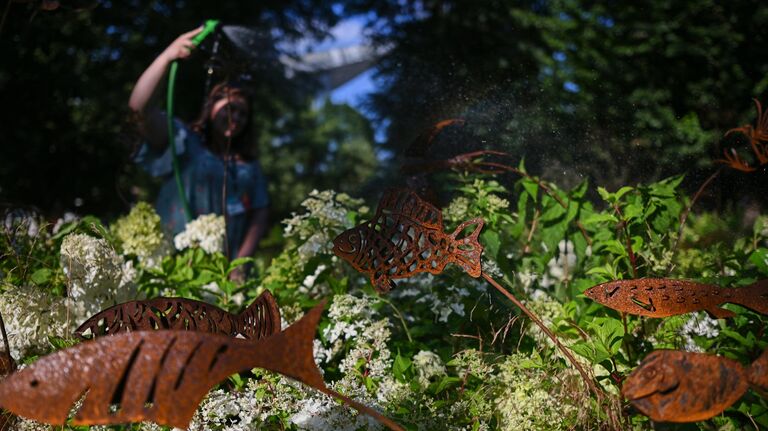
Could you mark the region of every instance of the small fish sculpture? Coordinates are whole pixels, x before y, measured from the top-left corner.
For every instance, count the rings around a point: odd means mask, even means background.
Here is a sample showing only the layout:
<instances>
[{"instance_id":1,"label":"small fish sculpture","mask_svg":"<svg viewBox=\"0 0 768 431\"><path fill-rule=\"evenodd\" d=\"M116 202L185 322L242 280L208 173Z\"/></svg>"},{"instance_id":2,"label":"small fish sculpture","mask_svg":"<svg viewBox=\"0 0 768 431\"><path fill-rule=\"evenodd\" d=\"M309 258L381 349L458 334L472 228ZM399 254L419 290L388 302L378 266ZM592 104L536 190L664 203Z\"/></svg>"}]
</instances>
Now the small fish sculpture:
<instances>
[{"instance_id":1,"label":"small fish sculpture","mask_svg":"<svg viewBox=\"0 0 768 431\"><path fill-rule=\"evenodd\" d=\"M591 299L603 305L618 311L636 315L659 318L702 310L706 311L712 316L720 319L732 317L736 314L719 306L726 303L738 304L761 314L768 314L768 279L758 281L748 286L737 288L729 288L683 280L646 278L648 279L620 280L603 283L587 289L584 294Z\"/></svg>"},{"instance_id":2,"label":"small fish sculpture","mask_svg":"<svg viewBox=\"0 0 768 431\"><path fill-rule=\"evenodd\" d=\"M401 427L376 411L330 389L326 385L313 357L313 341L324 306L322 301L298 321L284 330L262 339L248 340L225 335L189 330L163 330L126 332L83 342L44 357L0 382L0 406L16 414L51 425L64 425L75 402L82 400L71 422L75 425L104 425L146 421L186 429L198 406L210 389L230 375L257 367L277 372L339 399L362 412L373 417L393 430L402 431Z\"/></svg>"},{"instance_id":3,"label":"small fish sculpture","mask_svg":"<svg viewBox=\"0 0 768 431\"><path fill-rule=\"evenodd\" d=\"M746 367L731 359L708 354L669 350L657 350L648 355L642 362L625 380L622 389L622 394L638 410L643 414L658 422L695 422L705 420L717 415L735 403L747 390L751 384L756 390L765 389L768 360L768 353L764 352L751 366Z\"/></svg>"},{"instance_id":4,"label":"small fish sculpture","mask_svg":"<svg viewBox=\"0 0 768 431\"><path fill-rule=\"evenodd\" d=\"M261 339L280 331L281 321L279 309L273 295L267 289L242 312L236 315L204 302L183 298L159 298L131 301L113 306L102 311L89 318L75 330L75 334L83 339L141 330L164 330L168 329L197 331L220 334L249 339Z\"/></svg>"},{"instance_id":5,"label":"small fish sculpture","mask_svg":"<svg viewBox=\"0 0 768 431\"><path fill-rule=\"evenodd\" d=\"M438 275L450 262L459 265L471 276L476 278L481 275L481 256L483 248L477 238L484 224L482 217L463 222L451 235L443 231L442 213L438 208L422 199L411 190L399 189L386 191L380 201L374 218L342 233L334 241L333 253L350 263L357 271L369 274L372 284L378 292L385 293L395 286L393 279L407 278L423 271ZM459 238L462 233L475 224L474 230L466 236Z\"/></svg>"}]
</instances>

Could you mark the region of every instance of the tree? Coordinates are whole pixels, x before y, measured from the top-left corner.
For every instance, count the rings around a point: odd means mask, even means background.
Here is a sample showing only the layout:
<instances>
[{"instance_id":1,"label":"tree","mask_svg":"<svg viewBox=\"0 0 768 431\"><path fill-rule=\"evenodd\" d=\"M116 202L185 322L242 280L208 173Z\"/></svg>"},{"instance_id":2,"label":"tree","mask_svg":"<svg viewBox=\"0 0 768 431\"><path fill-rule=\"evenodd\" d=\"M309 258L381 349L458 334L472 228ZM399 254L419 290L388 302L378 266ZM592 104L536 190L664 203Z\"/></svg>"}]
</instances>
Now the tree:
<instances>
[{"instance_id":1,"label":"tree","mask_svg":"<svg viewBox=\"0 0 768 431\"><path fill-rule=\"evenodd\" d=\"M393 47L381 63L378 77L383 86L370 100L380 119L390 120L389 145L397 152L435 120L461 116L468 120L462 139L442 142L454 155L471 146L500 148L526 160L530 170L568 185L589 178L609 187L654 179L687 170L695 176L712 173L712 159L722 154L717 142L726 130L753 119L749 98L764 96L768 82L768 53L761 49L766 39L760 31L768 22L768 5L740 0L726 4L709 0L632 2L628 1L602 2L570 0L477 3L464 0L372 2L361 0L350 2L349 9L375 8L377 15L367 28L374 42Z\"/></svg>"},{"instance_id":2,"label":"tree","mask_svg":"<svg viewBox=\"0 0 768 431\"><path fill-rule=\"evenodd\" d=\"M272 202L272 210L280 217L286 216L302 202L311 190L332 189L357 195L361 187L373 176L378 163L374 149L373 131L368 120L347 104L336 105L327 99L314 104L309 104L305 110L290 113L274 124L267 134L270 139L267 145L262 146L260 159L270 180L269 187L271 196L280 197Z\"/></svg>"}]
</instances>

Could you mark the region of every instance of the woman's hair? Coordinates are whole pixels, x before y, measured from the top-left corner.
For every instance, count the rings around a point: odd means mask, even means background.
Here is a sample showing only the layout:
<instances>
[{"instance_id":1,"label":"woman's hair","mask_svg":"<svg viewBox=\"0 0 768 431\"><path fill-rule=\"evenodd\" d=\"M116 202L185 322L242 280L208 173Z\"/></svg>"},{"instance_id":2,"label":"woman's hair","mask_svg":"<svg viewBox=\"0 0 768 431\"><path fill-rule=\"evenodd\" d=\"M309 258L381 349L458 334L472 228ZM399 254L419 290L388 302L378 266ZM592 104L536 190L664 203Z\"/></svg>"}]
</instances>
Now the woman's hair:
<instances>
[{"instance_id":1,"label":"woman's hair","mask_svg":"<svg viewBox=\"0 0 768 431\"><path fill-rule=\"evenodd\" d=\"M213 148L214 142L211 135L211 131L212 127L210 126L211 114L214 106L219 100L238 97L246 100L249 110L250 116L252 104L251 98L247 91L242 88L227 82L223 82L213 87L208 96L205 102L198 118L190 125L193 130L203 136L205 143L213 151L217 153L222 153L227 150L223 148ZM232 138L231 145L229 149L229 154L237 154L247 159L254 159L256 152L254 146L251 123L253 123L249 117L244 128L237 136Z\"/></svg>"}]
</instances>

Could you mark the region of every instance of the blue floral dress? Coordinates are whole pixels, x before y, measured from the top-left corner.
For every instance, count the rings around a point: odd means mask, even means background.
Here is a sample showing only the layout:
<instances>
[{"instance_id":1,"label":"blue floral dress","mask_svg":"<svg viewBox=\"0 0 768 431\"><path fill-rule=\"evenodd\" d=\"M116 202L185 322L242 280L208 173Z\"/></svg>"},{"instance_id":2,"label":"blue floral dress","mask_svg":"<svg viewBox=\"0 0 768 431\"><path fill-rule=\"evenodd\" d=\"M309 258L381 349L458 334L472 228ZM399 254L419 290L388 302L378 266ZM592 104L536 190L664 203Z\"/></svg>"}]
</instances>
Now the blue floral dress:
<instances>
[{"instance_id":1,"label":"blue floral dress","mask_svg":"<svg viewBox=\"0 0 768 431\"><path fill-rule=\"evenodd\" d=\"M180 121L176 120L175 125L176 150L185 193L194 217L212 213L222 215L224 160L213 153L204 146L200 136L191 130ZM268 207L267 183L258 161L241 161L231 160L227 162L226 202L227 216L226 223L230 258L235 258L249 224L248 217L251 209ZM183 205L179 197L173 173L171 150L170 145L161 153L154 152L148 144L144 143L133 160L153 176L165 178L157 199L155 207L164 224L174 235L184 230L187 221L185 217Z\"/></svg>"}]
</instances>

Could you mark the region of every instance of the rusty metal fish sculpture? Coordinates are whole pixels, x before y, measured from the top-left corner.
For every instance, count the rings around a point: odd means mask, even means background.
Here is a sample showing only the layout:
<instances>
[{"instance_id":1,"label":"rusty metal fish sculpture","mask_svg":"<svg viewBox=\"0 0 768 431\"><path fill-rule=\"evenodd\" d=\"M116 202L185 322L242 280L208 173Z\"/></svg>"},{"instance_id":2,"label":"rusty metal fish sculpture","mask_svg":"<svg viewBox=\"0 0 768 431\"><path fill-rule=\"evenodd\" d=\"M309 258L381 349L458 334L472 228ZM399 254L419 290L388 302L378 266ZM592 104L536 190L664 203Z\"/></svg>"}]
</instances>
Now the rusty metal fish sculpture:
<instances>
[{"instance_id":1,"label":"rusty metal fish sculpture","mask_svg":"<svg viewBox=\"0 0 768 431\"><path fill-rule=\"evenodd\" d=\"M361 412L372 416L395 431L403 429L377 412L327 388L313 358L313 339L324 307L322 303L306 313L303 318L283 331L259 340L246 340L223 335L192 331L165 330L161 331L139 331L97 338L51 354L0 382L0 406L22 416L53 425L64 425L73 404L82 398L82 405L74 415L73 425L102 425L146 421L186 429L199 403L210 389L229 375L257 367L277 372L344 401Z\"/></svg>"},{"instance_id":2,"label":"rusty metal fish sculpture","mask_svg":"<svg viewBox=\"0 0 768 431\"><path fill-rule=\"evenodd\" d=\"M280 331L281 321L279 309L273 296L269 291L265 291L240 314L234 315L208 303L184 298L159 298L126 302L106 309L89 318L75 330L75 334L84 339L141 330L162 330L166 329L183 330L190 330L241 337L248 339L261 339Z\"/></svg>"},{"instance_id":3,"label":"rusty metal fish sculpture","mask_svg":"<svg viewBox=\"0 0 768 431\"><path fill-rule=\"evenodd\" d=\"M441 273L448 263L455 263L463 268L471 277L482 277L517 306L545 333L572 364L598 399L603 399L603 392L572 354L528 307L486 273L482 272L481 259L483 248L477 238L484 224L483 218L478 218L464 222L450 235L443 233L442 212L437 207L422 199L414 191L407 189L385 191L380 201L374 219L344 232L334 240L334 253L352 265L357 271L369 274L373 285L379 293L387 293L394 285L392 279L409 277L421 272ZM459 234L472 225L477 226L468 236L458 239Z\"/></svg>"},{"instance_id":4,"label":"rusty metal fish sculpture","mask_svg":"<svg viewBox=\"0 0 768 431\"><path fill-rule=\"evenodd\" d=\"M702 310L717 318L730 318L736 314L731 311L721 308L720 305L727 303L737 304L759 313L768 314L768 279L758 281L748 286L737 288L729 288L683 280L646 278L648 279L620 280L603 283L587 289L584 294L591 299L603 305L621 312L650 317L664 317Z\"/></svg>"},{"instance_id":5,"label":"rusty metal fish sculpture","mask_svg":"<svg viewBox=\"0 0 768 431\"><path fill-rule=\"evenodd\" d=\"M483 248L477 239L484 224L483 219L477 218L463 222L451 235L443 232L442 212L433 205L423 200L410 190L399 189L385 192L380 201L374 218L342 233L334 241L333 253L350 263L357 271L369 274L371 282L378 292L385 293L395 286L393 279L406 278L422 272L438 274L450 263L456 263L475 279L481 275L481 256ZM474 225L474 230L466 236L460 237L463 232Z\"/></svg>"},{"instance_id":6,"label":"rusty metal fish sculpture","mask_svg":"<svg viewBox=\"0 0 768 431\"><path fill-rule=\"evenodd\" d=\"M642 362L625 380L622 389L622 394L640 412L655 421L664 422L693 422L705 420L719 414L738 400L751 385L757 389L766 383L766 367L768 367L768 357L765 353L749 367L727 358L708 354L668 350L657 350L648 355Z\"/></svg>"}]
</instances>

